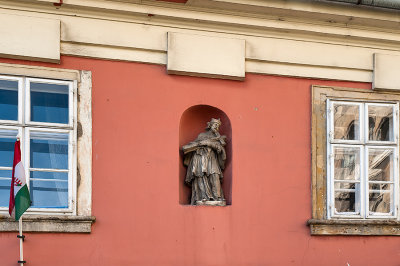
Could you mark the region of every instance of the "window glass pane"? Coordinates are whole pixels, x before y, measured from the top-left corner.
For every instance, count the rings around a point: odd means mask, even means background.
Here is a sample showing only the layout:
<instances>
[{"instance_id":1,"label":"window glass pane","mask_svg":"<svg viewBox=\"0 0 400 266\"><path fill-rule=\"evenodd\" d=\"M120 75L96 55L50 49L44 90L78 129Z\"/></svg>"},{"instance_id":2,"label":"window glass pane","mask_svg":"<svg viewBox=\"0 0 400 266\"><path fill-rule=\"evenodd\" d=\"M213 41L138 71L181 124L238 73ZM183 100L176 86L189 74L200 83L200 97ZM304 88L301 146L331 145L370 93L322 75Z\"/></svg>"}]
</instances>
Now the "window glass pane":
<instances>
[{"instance_id":1,"label":"window glass pane","mask_svg":"<svg viewBox=\"0 0 400 266\"><path fill-rule=\"evenodd\" d=\"M373 106L369 105L368 108L368 124L369 130L368 134L369 136L369 140L378 141L394 141L393 130L393 106Z\"/></svg>"},{"instance_id":2,"label":"window glass pane","mask_svg":"<svg viewBox=\"0 0 400 266\"><path fill-rule=\"evenodd\" d=\"M0 80L0 120L18 120L18 82L16 81L4 80Z\"/></svg>"},{"instance_id":3,"label":"window glass pane","mask_svg":"<svg viewBox=\"0 0 400 266\"><path fill-rule=\"evenodd\" d=\"M349 140L360 140L359 109L359 105L341 104L333 104L334 120L334 139Z\"/></svg>"},{"instance_id":4,"label":"window glass pane","mask_svg":"<svg viewBox=\"0 0 400 266\"><path fill-rule=\"evenodd\" d=\"M49 180L57 180L68 181L68 173L64 172L49 172L35 171L31 171L30 173L30 177L36 179L34 178L38 179L37 178Z\"/></svg>"},{"instance_id":5,"label":"window glass pane","mask_svg":"<svg viewBox=\"0 0 400 266\"><path fill-rule=\"evenodd\" d=\"M3 178L10 178L11 180L12 174L12 170L0 170L0 179Z\"/></svg>"},{"instance_id":6,"label":"window glass pane","mask_svg":"<svg viewBox=\"0 0 400 266\"><path fill-rule=\"evenodd\" d=\"M31 131L30 150L30 168L40 168L63 169L68 169L68 133L58 133L54 134L50 133L34 132Z\"/></svg>"},{"instance_id":7,"label":"window glass pane","mask_svg":"<svg viewBox=\"0 0 400 266\"><path fill-rule=\"evenodd\" d=\"M390 213L391 211L392 201L391 203L393 185L391 184L370 184L369 187L369 211L375 213L375 212L380 213Z\"/></svg>"},{"instance_id":8,"label":"window glass pane","mask_svg":"<svg viewBox=\"0 0 400 266\"><path fill-rule=\"evenodd\" d=\"M69 122L68 101L69 103L69 89L68 85L48 84L42 83L38 83L30 82L31 96L31 121L40 122L59 123L68 124Z\"/></svg>"},{"instance_id":9,"label":"window glass pane","mask_svg":"<svg viewBox=\"0 0 400 266\"><path fill-rule=\"evenodd\" d=\"M360 205L355 202L359 202L356 198L356 197L360 196L355 194L357 193L355 192L335 192L335 206L336 212L340 213L347 212L359 213L359 206Z\"/></svg>"},{"instance_id":10,"label":"window glass pane","mask_svg":"<svg viewBox=\"0 0 400 266\"><path fill-rule=\"evenodd\" d=\"M0 129L0 166L5 167L12 167L13 162L14 150L14 146L18 132L17 130L8 130Z\"/></svg>"},{"instance_id":11,"label":"window glass pane","mask_svg":"<svg viewBox=\"0 0 400 266\"><path fill-rule=\"evenodd\" d=\"M360 148L338 147L334 147L334 180L360 180Z\"/></svg>"},{"instance_id":12,"label":"window glass pane","mask_svg":"<svg viewBox=\"0 0 400 266\"><path fill-rule=\"evenodd\" d=\"M7 179L0 179L0 207L8 207L9 205L10 190L11 182L11 178ZM2 176L4 175L1 170L0 172L0 176ZM11 177L11 172L10 175Z\"/></svg>"},{"instance_id":13,"label":"window glass pane","mask_svg":"<svg viewBox=\"0 0 400 266\"><path fill-rule=\"evenodd\" d=\"M32 207L49 208L68 208L68 182L60 181L51 181L53 180L46 181L42 181L30 179L30 192L32 204Z\"/></svg>"},{"instance_id":14,"label":"window glass pane","mask_svg":"<svg viewBox=\"0 0 400 266\"><path fill-rule=\"evenodd\" d=\"M369 181L393 181L393 160L394 158L392 149L374 149L370 148L368 151L369 162L368 177Z\"/></svg>"}]
</instances>

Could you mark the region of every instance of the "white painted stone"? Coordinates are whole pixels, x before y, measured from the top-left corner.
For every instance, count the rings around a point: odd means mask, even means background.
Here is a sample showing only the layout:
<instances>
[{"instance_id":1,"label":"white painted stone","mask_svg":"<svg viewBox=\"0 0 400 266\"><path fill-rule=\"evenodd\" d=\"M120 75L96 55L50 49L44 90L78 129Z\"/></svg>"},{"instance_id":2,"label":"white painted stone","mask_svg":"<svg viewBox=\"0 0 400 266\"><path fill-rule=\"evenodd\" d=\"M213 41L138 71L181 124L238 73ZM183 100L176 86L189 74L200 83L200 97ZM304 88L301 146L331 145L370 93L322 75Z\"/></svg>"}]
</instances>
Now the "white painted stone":
<instances>
[{"instance_id":1,"label":"white painted stone","mask_svg":"<svg viewBox=\"0 0 400 266\"><path fill-rule=\"evenodd\" d=\"M59 62L60 58L60 21L55 19L50 19L6 14L0 13L0 56L4 57L42 61L51 62Z\"/></svg>"},{"instance_id":2,"label":"white painted stone","mask_svg":"<svg viewBox=\"0 0 400 266\"><path fill-rule=\"evenodd\" d=\"M178 74L204 77L221 78L240 80L244 79L245 75L245 41L240 39L227 38L207 36L168 32L167 65L167 71L171 74Z\"/></svg>"},{"instance_id":3,"label":"white painted stone","mask_svg":"<svg viewBox=\"0 0 400 266\"><path fill-rule=\"evenodd\" d=\"M196 201L196 206L226 206L226 201L224 200L220 200L222 201Z\"/></svg>"},{"instance_id":4,"label":"white painted stone","mask_svg":"<svg viewBox=\"0 0 400 266\"><path fill-rule=\"evenodd\" d=\"M23 232L52 232L75 233L91 233L91 226L95 221L95 217L91 216L61 216L39 215L28 215L24 214L23 219ZM0 232L14 232L18 231L18 222L11 218L8 214L4 215L0 215Z\"/></svg>"},{"instance_id":5,"label":"white painted stone","mask_svg":"<svg viewBox=\"0 0 400 266\"><path fill-rule=\"evenodd\" d=\"M77 214L80 216L91 216L92 192L92 75L91 71L81 71L81 76L78 88L79 101L78 104L78 122L80 126L78 126L78 139L77 143L78 153L78 169L79 173L78 177L79 179L77 189Z\"/></svg>"},{"instance_id":6,"label":"white painted stone","mask_svg":"<svg viewBox=\"0 0 400 266\"><path fill-rule=\"evenodd\" d=\"M400 56L380 54L375 53L374 56L374 62L373 85L373 89L380 90L400 90Z\"/></svg>"}]
</instances>

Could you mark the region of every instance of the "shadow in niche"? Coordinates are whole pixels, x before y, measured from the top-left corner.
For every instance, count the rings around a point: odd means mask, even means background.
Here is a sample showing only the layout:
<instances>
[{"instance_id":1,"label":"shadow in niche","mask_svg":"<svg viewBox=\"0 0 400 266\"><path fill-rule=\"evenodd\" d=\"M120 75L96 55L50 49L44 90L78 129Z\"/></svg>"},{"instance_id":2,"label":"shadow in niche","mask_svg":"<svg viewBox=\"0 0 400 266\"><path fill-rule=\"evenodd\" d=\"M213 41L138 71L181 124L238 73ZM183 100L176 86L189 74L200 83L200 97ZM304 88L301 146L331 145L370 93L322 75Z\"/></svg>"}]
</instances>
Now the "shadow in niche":
<instances>
[{"instance_id":1,"label":"shadow in niche","mask_svg":"<svg viewBox=\"0 0 400 266\"><path fill-rule=\"evenodd\" d=\"M190 204L191 188L184 183L187 169L183 164L183 154L181 150L182 146L196 139L199 134L205 131L207 124L212 118L221 119L220 133L227 136L227 145L225 146L227 157L225 165L224 176L222 185L227 205L232 205L232 132L230 120L226 114L220 109L207 105L196 105L185 110L181 117L179 132L179 178L179 204L186 205Z\"/></svg>"}]
</instances>

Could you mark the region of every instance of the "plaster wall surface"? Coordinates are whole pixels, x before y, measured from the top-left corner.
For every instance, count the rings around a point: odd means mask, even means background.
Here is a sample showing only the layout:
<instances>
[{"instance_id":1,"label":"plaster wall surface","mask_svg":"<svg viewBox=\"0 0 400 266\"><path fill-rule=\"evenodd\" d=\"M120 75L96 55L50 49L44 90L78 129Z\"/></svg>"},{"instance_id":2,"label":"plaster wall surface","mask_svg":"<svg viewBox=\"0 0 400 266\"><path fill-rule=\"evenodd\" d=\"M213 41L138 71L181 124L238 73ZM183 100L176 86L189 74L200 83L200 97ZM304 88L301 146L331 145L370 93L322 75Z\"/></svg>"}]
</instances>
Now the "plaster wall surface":
<instances>
[{"instance_id":1,"label":"plaster wall surface","mask_svg":"<svg viewBox=\"0 0 400 266\"><path fill-rule=\"evenodd\" d=\"M90 234L28 233L24 245L25 259L32 265L248 265L398 265L400 259L398 237L312 236L306 222L311 216L311 84L371 89L371 84L327 81L249 74L243 82L171 75L167 75L165 67L135 63L106 61L62 56L60 65L4 59L0 62L35 65L92 71L93 137L93 203L92 214L97 218ZM232 129L232 170L234 177L232 185L232 205L225 207L196 207L179 204L179 125L182 113L190 107L201 104L210 105L224 111L230 120ZM1 265L17 265L19 246L15 233L0 233Z\"/></svg>"}]
</instances>

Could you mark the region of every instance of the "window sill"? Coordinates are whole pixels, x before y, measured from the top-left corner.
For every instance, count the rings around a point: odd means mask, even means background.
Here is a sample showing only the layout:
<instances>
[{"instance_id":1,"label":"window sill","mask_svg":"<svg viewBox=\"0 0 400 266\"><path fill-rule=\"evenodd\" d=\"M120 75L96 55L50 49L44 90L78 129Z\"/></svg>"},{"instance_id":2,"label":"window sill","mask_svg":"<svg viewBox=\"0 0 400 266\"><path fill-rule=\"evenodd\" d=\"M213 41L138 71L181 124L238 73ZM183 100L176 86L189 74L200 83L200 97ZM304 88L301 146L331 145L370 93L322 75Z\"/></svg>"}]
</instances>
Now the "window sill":
<instances>
[{"instance_id":1,"label":"window sill","mask_svg":"<svg viewBox=\"0 0 400 266\"><path fill-rule=\"evenodd\" d=\"M38 215L31 215L27 216L23 216L23 232L51 232L74 233L91 233L91 226L95 221L95 216L72 216ZM13 219L7 215L0 215L0 231L5 232L18 232L18 222Z\"/></svg>"},{"instance_id":2,"label":"window sill","mask_svg":"<svg viewBox=\"0 0 400 266\"><path fill-rule=\"evenodd\" d=\"M311 231L311 235L393 235L400 236L400 222L392 220L325 220L311 219L306 222L310 227Z\"/></svg>"}]
</instances>

